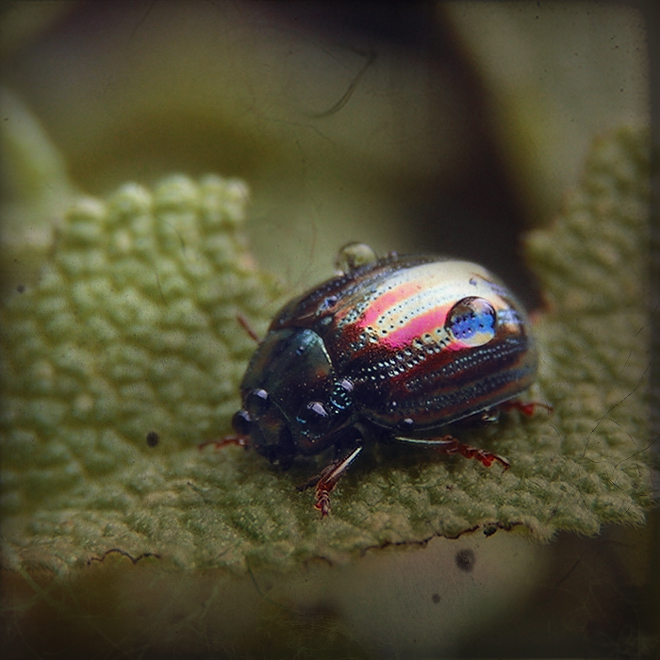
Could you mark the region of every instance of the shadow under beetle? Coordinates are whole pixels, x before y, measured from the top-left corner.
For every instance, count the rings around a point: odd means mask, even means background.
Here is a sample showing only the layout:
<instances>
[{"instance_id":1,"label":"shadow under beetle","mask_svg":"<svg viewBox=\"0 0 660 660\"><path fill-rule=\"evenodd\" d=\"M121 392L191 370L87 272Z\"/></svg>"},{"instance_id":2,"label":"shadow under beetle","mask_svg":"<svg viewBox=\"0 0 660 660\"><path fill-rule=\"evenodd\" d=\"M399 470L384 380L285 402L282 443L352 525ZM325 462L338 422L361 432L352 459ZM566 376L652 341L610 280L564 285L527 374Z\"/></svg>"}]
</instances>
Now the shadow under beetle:
<instances>
[{"instance_id":1,"label":"shadow under beetle","mask_svg":"<svg viewBox=\"0 0 660 660\"><path fill-rule=\"evenodd\" d=\"M508 468L508 460L490 452L463 444L446 432L448 425L467 418L494 422L501 406L515 407L530 415L537 404L522 404L511 401L532 384L537 374L537 356L526 312L506 286L483 267L471 262L435 257L390 255L378 260L368 246L352 243L338 254L339 274L287 303L274 318L265 337L251 359L241 384L242 408L233 417L235 434L218 443L253 447L261 455L287 470L297 456L312 456L332 447L335 455L331 463L300 489L315 487L315 506L324 517L330 510L329 495L339 479L360 454L365 443L385 440L433 447L446 454L460 454L489 466L495 461Z\"/></svg>"}]
</instances>

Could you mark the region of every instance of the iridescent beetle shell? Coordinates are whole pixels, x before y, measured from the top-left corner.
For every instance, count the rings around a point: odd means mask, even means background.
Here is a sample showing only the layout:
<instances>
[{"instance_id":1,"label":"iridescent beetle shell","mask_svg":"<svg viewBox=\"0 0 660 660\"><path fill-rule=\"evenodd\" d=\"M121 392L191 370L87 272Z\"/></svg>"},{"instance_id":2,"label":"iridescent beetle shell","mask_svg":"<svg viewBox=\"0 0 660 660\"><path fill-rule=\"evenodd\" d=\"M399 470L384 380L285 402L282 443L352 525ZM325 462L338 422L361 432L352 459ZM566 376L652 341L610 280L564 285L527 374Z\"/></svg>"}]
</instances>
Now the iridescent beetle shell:
<instances>
[{"instance_id":1,"label":"iridescent beetle shell","mask_svg":"<svg viewBox=\"0 0 660 660\"><path fill-rule=\"evenodd\" d=\"M485 415L520 394L534 382L537 369L537 356L526 311L504 284L482 266L466 261L419 256L409 257L391 256L361 264L349 261L344 272L289 302L273 319L266 337L251 359L241 386L243 408L234 416L234 430L261 454L287 468L297 455L313 455L333 446L336 460L319 476L316 507L327 513L329 492L366 441L387 439L438 446L444 452L475 456L488 465L494 458L507 465L505 460L482 450L467 448L443 433L449 425L466 418Z\"/></svg>"}]
</instances>

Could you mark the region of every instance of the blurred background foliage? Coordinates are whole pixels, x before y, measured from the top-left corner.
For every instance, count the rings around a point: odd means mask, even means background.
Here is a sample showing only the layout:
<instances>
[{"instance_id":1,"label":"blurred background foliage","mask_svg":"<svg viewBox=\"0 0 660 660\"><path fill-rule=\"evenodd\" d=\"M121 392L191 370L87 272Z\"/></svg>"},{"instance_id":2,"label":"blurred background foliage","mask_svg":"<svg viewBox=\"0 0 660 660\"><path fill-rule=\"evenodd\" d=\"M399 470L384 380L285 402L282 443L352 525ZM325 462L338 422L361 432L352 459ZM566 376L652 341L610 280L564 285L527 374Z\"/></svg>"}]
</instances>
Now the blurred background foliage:
<instances>
[{"instance_id":1,"label":"blurred background foliage","mask_svg":"<svg viewBox=\"0 0 660 660\"><path fill-rule=\"evenodd\" d=\"M521 232L548 224L560 209L562 192L576 179L591 138L623 123L645 124L650 122L650 27L654 3L309 2L139 1L109 2L11 2L1 5L2 98L3 161L10 161L15 144L34 141L44 158L20 174L2 167L4 281L34 281L51 246L57 217L78 191L103 196L127 180L149 185L173 171L195 176L211 171L246 179L253 192L248 229L257 259L295 291L329 275L336 248L354 239L370 243L378 251L454 253L484 263L516 288L530 307L540 304L539 293L519 255ZM462 644L466 654L484 655L497 634L508 649L524 648L527 653L588 654L641 657L652 647L653 616L658 617L653 557L658 525L639 531L610 529L594 542L565 536L552 546L548 581ZM332 633L334 648L363 658L371 655L335 632L331 611L308 614ZM301 623L278 610L272 617L284 619L282 649L300 639ZM7 126L23 104L38 118L40 125ZM35 633L49 617L48 608L30 622ZM10 633L2 648L17 647ZM269 634L249 640L256 648Z\"/></svg>"},{"instance_id":2,"label":"blurred background foliage","mask_svg":"<svg viewBox=\"0 0 660 660\"><path fill-rule=\"evenodd\" d=\"M636 8L619 5L532 3L161 2L132 0L108 3L30 2L5 4L3 16L3 81L34 112L66 160L71 181L86 193L104 195L129 179L148 185L174 170L194 176L210 171L245 179L252 188L251 229L255 253L265 265L282 274L292 288L301 288L327 275L336 249L352 239L371 243L377 251L430 252L459 255L480 261L523 289L527 302L535 301L533 288L517 253L521 228L547 224L558 210L563 189L575 179L591 137L623 122L649 122L648 67L643 16Z\"/></svg>"}]
</instances>

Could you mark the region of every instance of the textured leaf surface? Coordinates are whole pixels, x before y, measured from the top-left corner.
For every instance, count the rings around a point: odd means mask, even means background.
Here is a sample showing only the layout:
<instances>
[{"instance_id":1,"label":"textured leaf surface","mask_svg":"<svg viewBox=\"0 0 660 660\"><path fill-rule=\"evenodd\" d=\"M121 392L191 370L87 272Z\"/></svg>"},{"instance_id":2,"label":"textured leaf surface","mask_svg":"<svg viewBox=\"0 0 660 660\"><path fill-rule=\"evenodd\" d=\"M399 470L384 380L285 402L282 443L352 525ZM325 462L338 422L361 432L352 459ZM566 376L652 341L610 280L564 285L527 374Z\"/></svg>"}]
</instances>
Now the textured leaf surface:
<instances>
[{"instance_id":1,"label":"textured leaf surface","mask_svg":"<svg viewBox=\"0 0 660 660\"><path fill-rule=\"evenodd\" d=\"M339 562L371 546L422 541L436 535L456 536L470 529L517 528L543 540L562 529L594 535L604 523L641 524L652 501L649 438L646 422L648 350L647 270L648 160L646 133L624 130L594 146L582 181L551 230L533 234L527 248L549 302L536 327L542 355L539 388L529 396L551 401L555 412L526 419L513 412L496 425L467 432L461 438L507 456L513 466L505 473L459 457L448 459L422 449L366 458L352 469L333 495L333 515L321 520L311 506L311 493L298 493L294 487L318 469L312 462L282 474L251 451L197 446L228 431L240 377L254 345L236 320L240 312L262 333L274 309L277 288L252 265L241 232L246 188L238 182L208 177L196 183L180 176L166 180L152 192L130 184L106 201L83 200L65 218L38 285L11 296L1 310L5 402L2 417L2 525L4 565L12 569L43 567L60 572L110 552L126 553L135 559L150 554L187 568L224 567L241 574L249 564L283 569L316 556Z\"/></svg>"}]
</instances>

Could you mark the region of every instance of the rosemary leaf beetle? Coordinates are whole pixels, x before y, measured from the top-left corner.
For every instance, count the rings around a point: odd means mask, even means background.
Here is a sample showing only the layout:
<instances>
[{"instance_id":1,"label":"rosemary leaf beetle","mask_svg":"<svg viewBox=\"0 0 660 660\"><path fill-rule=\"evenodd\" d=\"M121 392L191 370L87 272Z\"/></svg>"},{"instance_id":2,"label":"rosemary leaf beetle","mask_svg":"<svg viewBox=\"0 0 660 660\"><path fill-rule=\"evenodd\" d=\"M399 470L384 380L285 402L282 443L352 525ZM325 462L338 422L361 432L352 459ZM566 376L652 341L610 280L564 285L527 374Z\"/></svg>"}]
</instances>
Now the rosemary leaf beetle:
<instances>
[{"instance_id":1,"label":"rosemary leaf beetle","mask_svg":"<svg viewBox=\"0 0 660 660\"><path fill-rule=\"evenodd\" d=\"M241 385L242 407L232 418L236 435L224 440L252 447L260 454L286 470L298 456L311 456L332 448L334 455L328 467L301 488L316 487L315 507L324 515L329 514L329 494L341 476L369 442L396 441L435 447L444 453L476 458L488 466L496 460L506 468L509 462L495 454L463 444L446 432L452 423L469 418L487 421L495 419L500 406L508 404L535 381L537 369L537 356L526 312L506 286L483 267L471 262L435 257L390 255L379 260L368 247L355 243L341 250L337 263L339 274L289 302L278 312L248 366Z\"/></svg>"}]
</instances>

